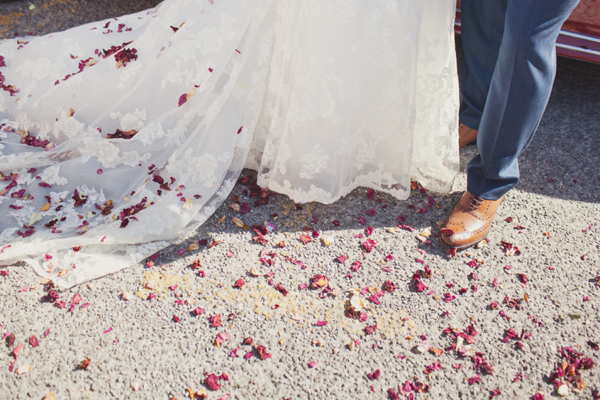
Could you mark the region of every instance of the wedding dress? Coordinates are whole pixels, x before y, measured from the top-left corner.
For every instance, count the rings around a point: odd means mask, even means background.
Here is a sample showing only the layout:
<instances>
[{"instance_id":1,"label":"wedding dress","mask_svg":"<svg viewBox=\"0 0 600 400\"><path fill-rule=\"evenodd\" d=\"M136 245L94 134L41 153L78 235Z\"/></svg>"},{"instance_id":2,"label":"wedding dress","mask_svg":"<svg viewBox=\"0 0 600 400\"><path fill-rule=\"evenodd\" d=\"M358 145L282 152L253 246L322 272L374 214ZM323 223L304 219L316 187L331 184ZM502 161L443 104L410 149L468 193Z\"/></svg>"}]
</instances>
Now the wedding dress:
<instances>
[{"instance_id":1,"label":"wedding dress","mask_svg":"<svg viewBox=\"0 0 600 400\"><path fill-rule=\"evenodd\" d=\"M258 184L302 202L333 202L359 186L371 187L404 200L409 195L411 177L433 191L448 191L459 166L456 129L458 96L453 37L454 0L166 0L154 9L45 36L6 40L0 43L0 263L8 264L23 260L64 288L113 272L140 261L197 229L229 194L244 166L258 171Z\"/></svg>"}]
</instances>

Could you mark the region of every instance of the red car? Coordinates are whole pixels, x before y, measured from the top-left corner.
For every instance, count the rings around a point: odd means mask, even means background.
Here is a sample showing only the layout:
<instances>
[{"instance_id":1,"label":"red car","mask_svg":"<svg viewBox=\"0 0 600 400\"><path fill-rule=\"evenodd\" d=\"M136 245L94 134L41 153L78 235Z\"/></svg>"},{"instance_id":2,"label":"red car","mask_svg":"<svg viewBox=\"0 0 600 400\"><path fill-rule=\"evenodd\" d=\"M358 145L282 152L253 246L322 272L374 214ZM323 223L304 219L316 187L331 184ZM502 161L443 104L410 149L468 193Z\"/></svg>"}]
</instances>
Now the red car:
<instances>
[{"instance_id":1,"label":"red car","mask_svg":"<svg viewBox=\"0 0 600 400\"><path fill-rule=\"evenodd\" d=\"M581 0L578 6L577 6L563 26L556 45L558 54L562 56L578 59L600 64L600 0ZM461 23L460 0L458 0L457 5L456 24L455 29L459 34Z\"/></svg>"}]
</instances>

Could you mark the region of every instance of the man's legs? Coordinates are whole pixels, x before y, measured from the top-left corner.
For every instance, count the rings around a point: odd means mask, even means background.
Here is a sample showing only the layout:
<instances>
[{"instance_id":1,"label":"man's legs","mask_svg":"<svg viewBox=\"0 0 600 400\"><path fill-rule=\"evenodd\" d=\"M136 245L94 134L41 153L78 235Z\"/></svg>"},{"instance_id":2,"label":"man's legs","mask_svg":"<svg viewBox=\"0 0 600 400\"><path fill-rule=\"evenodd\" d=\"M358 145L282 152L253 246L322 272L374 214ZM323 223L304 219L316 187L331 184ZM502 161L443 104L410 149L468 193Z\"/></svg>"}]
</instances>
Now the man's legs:
<instances>
[{"instance_id":1,"label":"man's legs","mask_svg":"<svg viewBox=\"0 0 600 400\"><path fill-rule=\"evenodd\" d=\"M479 154L469 164L467 172L468 178L468 191L487 200L498 200L519 182L518 157L529 144L538 126L550 96L556 68L555 42L561 27L577 4L579 0L507 0L504 32L480 122L477 143ZM474 0L487 2L489 0Z\"/></svg>"},{"instance_id":2,"label":"man's legs","mask_svg":"<svg viewBox=\"0 0 600 400\"><path fill-rule=\"evenodd\" d=\"M540 121L550 96L556 68L555 43L561 27L577 4L579 0L463 0L463 13L467 11L467 20L463 20L463 31L468 35L462 39L465 51L465 69L461 86L462 102L460 118L466 125L478 130L477 143L479 153L469 164L467 171L467 191L447 220L442 238L450 246L462 248L475 244L486 237L502 198L519 180L518 157L529 144ZM501 38L498 43L498 34L501 30Z\"/></svg>"},{"instance_id":3,"label":"man's legs","mask_svg":"<svg viewBox=\"0 0 600 400\"><path fill-rule=\"evenodd\" d=\"M478 130L483 113L489 88L498 57L504 29L506 9L506 0L463 0L461 3L462 39L464 56L462 64L462 70L460 84L461 97L460 116L460 122L473 129Z\"/></svg>"}]
</instances>

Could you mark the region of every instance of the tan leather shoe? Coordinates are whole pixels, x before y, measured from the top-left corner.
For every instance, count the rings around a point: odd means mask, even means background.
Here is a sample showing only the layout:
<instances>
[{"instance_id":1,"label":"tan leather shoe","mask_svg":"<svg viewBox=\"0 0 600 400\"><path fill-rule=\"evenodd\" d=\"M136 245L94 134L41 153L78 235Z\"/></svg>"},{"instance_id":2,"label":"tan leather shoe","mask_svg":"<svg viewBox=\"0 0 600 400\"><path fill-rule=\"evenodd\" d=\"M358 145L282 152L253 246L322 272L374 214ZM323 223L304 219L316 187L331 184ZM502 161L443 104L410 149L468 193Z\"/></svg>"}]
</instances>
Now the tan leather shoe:
<instances>
[{"instance_id":1,"label":"tan leather shoe","mask_svg":"<svg viewBox=\"0 0 600 400\"><path fill-rule=\"evenodd\" d=\"M467 145L476 141L477 137L478 131L469 127L462 123L460 123L458 132L459 140L459 149Z\"/></svg>"},{"instance_id":2,"label":"tan leather shoe","mask_svg":"<svg viewBox=\"0 0 600 400\"><path fill-rule=\"evenodd\" d=\"M442 229L442 233L441 238L443 242L452 247L459 249L464 249L474 245L486 238L492 224L495 215L503 199L495 200L486 200L474 195L467 191L458 202L449 216Z\"/></svg>"}]
</instances>

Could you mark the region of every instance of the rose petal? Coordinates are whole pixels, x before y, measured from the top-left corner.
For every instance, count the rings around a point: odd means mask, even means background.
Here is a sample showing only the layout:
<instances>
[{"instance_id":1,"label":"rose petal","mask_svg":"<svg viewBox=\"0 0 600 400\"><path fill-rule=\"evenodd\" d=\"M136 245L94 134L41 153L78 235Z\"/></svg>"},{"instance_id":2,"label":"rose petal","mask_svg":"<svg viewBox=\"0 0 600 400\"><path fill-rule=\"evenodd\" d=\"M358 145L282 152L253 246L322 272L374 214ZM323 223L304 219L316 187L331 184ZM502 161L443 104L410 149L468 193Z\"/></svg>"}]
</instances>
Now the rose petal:
<instances>
[{"instance_id":1,"label":"rose petal","mask_svg":"<svg viewBox=\"0 0 600 400\"><path fill-rule=\"evenodd\" d=\"M219 378L217 375L213 374L207 374L206 378L205 379L205 386L211 390L215 391L219 390L221 386L219 382Z\"/></svg>"}]
</instances>

